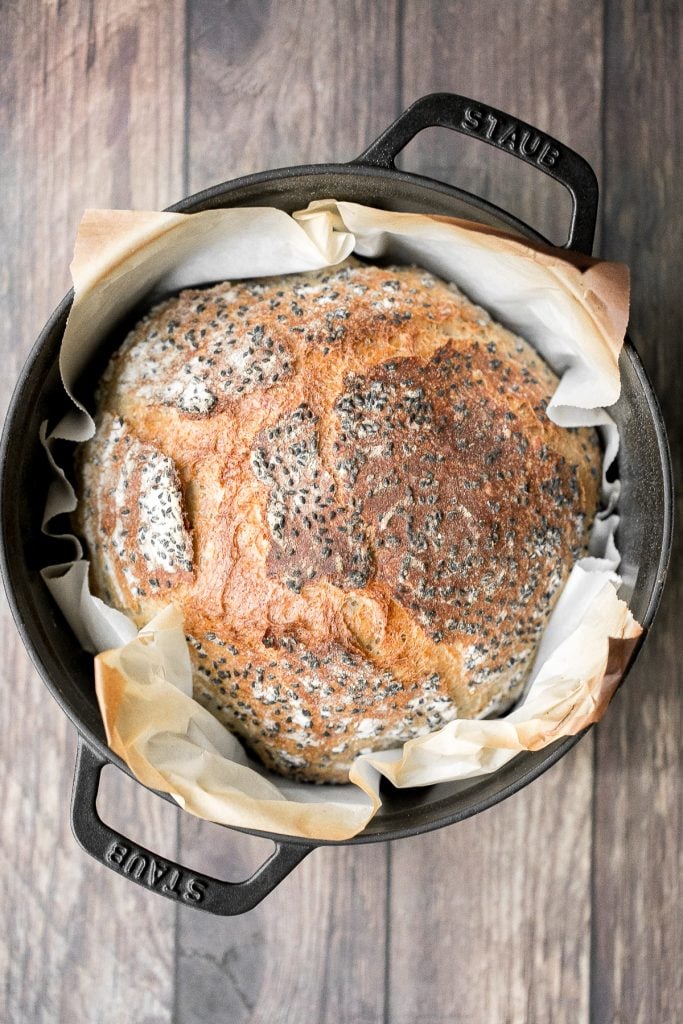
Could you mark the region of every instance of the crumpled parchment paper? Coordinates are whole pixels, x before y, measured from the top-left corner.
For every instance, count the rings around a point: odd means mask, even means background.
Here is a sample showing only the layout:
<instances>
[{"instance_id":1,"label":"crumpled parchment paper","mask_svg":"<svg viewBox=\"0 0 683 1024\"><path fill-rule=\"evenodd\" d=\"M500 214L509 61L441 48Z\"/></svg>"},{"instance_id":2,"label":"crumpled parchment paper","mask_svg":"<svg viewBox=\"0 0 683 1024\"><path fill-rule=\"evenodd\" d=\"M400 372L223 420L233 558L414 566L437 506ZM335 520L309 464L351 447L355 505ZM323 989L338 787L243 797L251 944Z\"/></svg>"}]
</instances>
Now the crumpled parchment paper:
<instances>
[{"instance_id":1,"label":"crumpled parchment paper","mask_svg":"<svg viewBox=\"0 0 683 1024\"><path fill-rule=\"evenodd\" d=\"M575 565L545 630L524 699L509 713L496 720L456 720L397 749L356 758L348 786L318 786L292 782L273 775L249 758L237 739L193 699L189 656L179 612L171 604L138 633L131 620L89 593L87 561L76 538L74 561L44 569L43 577L81 644L96 655L96 689L109 744L145 785L171 794L188 812L224 824L314 839L341 840L359 833L378 809L380 774L399 787L421 786L494 772L522 750L536 750L601 718L642 631L617 593L619 556L614 539L619 484L605 475L618 450L618 430L605 410L620 394L618 362L628 313L628 275L626 267L542 247L470 222L415 214L392 213L332 199L314 203L292 216L272 208L212 210L193 215L123 211L89 211L81 222L72 267L75 295L60 354L61 374L74 408L43 441L56 473L45 511L45 529L56 514L74 510L77 498L51 452L57 438L80 442L94 433L93 419L74 395L77 378L104 337L140 302L149 306L174 290L221 280L306 271L334 265L350 254L422 266L452 282L499 321L529 340L561 378L547 414L561 426L596 425L604 443L603 510L593 526L589 556Z\"/></svg>"}]
</instances>

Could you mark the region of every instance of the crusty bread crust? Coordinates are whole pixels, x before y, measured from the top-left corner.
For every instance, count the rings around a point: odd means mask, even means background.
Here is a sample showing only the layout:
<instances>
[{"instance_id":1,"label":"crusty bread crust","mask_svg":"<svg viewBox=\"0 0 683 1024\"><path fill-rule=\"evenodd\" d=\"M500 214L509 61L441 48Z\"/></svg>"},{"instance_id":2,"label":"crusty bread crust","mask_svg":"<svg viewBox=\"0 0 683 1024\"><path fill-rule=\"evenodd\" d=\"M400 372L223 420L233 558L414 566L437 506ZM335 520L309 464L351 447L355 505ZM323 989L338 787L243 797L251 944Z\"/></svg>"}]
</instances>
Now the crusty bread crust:
<instances>
[{"instance_id":1,"label":"crusty bread crust","mask_svg":"<svg viewBox=\"0 0 683 1024\"><path fill-rule=\"evenodd\" d=\"M182 610L192 654L196 698L242 738L267 766L298 779L343 782L356 754L400 745L457 717L478 717L506 708L522 691L540 634L573 562L584 553L598 501L601 455L595 430L561 430L544 413L557 378L527 343L495 323L454 288L417 267L379 268L351 260L328 271L186 291L154 308L128 336L104 374L98 398L97 433L80 451L78 528L90 551L92 591L142 624L172 599Z\"/></svg>"}]
</instances>

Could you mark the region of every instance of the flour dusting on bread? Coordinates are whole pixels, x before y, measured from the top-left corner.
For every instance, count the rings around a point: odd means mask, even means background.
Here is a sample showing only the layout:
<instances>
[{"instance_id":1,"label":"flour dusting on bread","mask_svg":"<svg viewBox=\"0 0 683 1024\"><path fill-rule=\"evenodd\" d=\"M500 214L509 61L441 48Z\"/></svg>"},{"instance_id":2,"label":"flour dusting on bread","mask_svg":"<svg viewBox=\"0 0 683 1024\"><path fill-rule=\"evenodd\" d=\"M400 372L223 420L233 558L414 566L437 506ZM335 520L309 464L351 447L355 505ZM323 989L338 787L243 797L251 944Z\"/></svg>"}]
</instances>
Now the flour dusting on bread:
<instances>
[{"instance_id":1,"label":"flour dusting on bread","mask_svg":"<svg viewBox=\"0 0 683 1024\"><path fill-rule=\"evenodd\" d=\"M350 258L337 269L188 290L149 311L111 359L99 391L96 435L79 453L79 530L90 549L92 590L142 624L171 600L183 611L193 664L195 696L273 769L301 780L344 782L357 754L399 745L459 717L475 718L509 706L523 690L541 633L574 561L584 553L598 504L601 454L594 429L560 429L545 414L558 380L529 344L496 323L455 288L418 267L375 267Z\"/></svg>"}]
</instances>

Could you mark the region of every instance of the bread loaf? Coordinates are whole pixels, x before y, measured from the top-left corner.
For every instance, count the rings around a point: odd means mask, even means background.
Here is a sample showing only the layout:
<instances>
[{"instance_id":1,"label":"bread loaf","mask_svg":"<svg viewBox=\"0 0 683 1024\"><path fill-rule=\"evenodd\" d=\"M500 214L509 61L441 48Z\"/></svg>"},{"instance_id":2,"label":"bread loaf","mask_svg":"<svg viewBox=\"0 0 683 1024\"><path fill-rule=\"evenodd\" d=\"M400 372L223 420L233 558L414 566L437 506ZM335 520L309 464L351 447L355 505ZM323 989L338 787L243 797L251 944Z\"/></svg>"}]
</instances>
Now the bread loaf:
<instances>
[{"instance_id":1,"label":"bread loaf","mask_svg":"<svg viewBox=\"0 0 683 1024\"><path fill-rule=\"evenodd\" d=\"M131 332L111 361L99 388L95 435L78 454L78 527L89 552L92 591L142 624L171 601L182 609L193 665L195 697L242 739L267 767L301 780L344 782L358 753L398 746L457 717L482 717L507 708L521 693L554 601L575 560L584 553L598 502L601 455L595 431L559 429L545 414L557 377L527 343L498 324L451 285L416 267L379 268L352 259L335 268L309 274L229 283L183 292L152 309Z\"/></svg>"}]
</instances>

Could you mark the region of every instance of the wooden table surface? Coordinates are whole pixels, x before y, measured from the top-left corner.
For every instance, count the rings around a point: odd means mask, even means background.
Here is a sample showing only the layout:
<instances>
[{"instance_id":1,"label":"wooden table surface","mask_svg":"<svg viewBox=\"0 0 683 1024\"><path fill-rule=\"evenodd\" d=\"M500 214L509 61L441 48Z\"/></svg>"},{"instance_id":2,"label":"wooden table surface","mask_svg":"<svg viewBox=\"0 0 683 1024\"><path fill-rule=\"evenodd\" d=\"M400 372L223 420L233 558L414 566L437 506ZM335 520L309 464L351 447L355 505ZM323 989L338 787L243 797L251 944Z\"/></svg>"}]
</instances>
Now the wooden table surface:
<instances>
[{"instance_id":1,"label":"wooden table surface","mask_svg":"<svg viewBox=\"0 0 683 1024\"><path fill-rule=\"evenodd\" d=\"M459 825L393 844L317 850L254 911L238 919L216 919L149 894L87 858L72 839L67 814L75 750L75 731L49 696L21 644L2 598L2 898L0 1019L22 1024L260 1022L271 1024L672 1024L681 1019L680 788L681 647L676 619L683 601L681 547L677 548L660 614L636 667L602 723L541 779L501 805ZM161 208L189 193L251 171L301 163L352 159L414 99L433 90L460 92L502 108L553 134L589 158L601 182L601 217L596 252L629 262L633 278L631 334L659 393L680 470L682 338L680 275L680 93L681 11L674 0L521 0L248 2L215 0L8 2L2 2L2 306L0 411L4 412L21 365L47 316L69 286L68 267L79 217L85 207ZM267 854L270 843L199 823L109 768L100 802L104 818L164 855L228 878L244 877ZM408 147L405 166L483 194L560 240L569 209L560 187L500 153L444 130L429 129Z\"/></svg>"}]
</instances>

